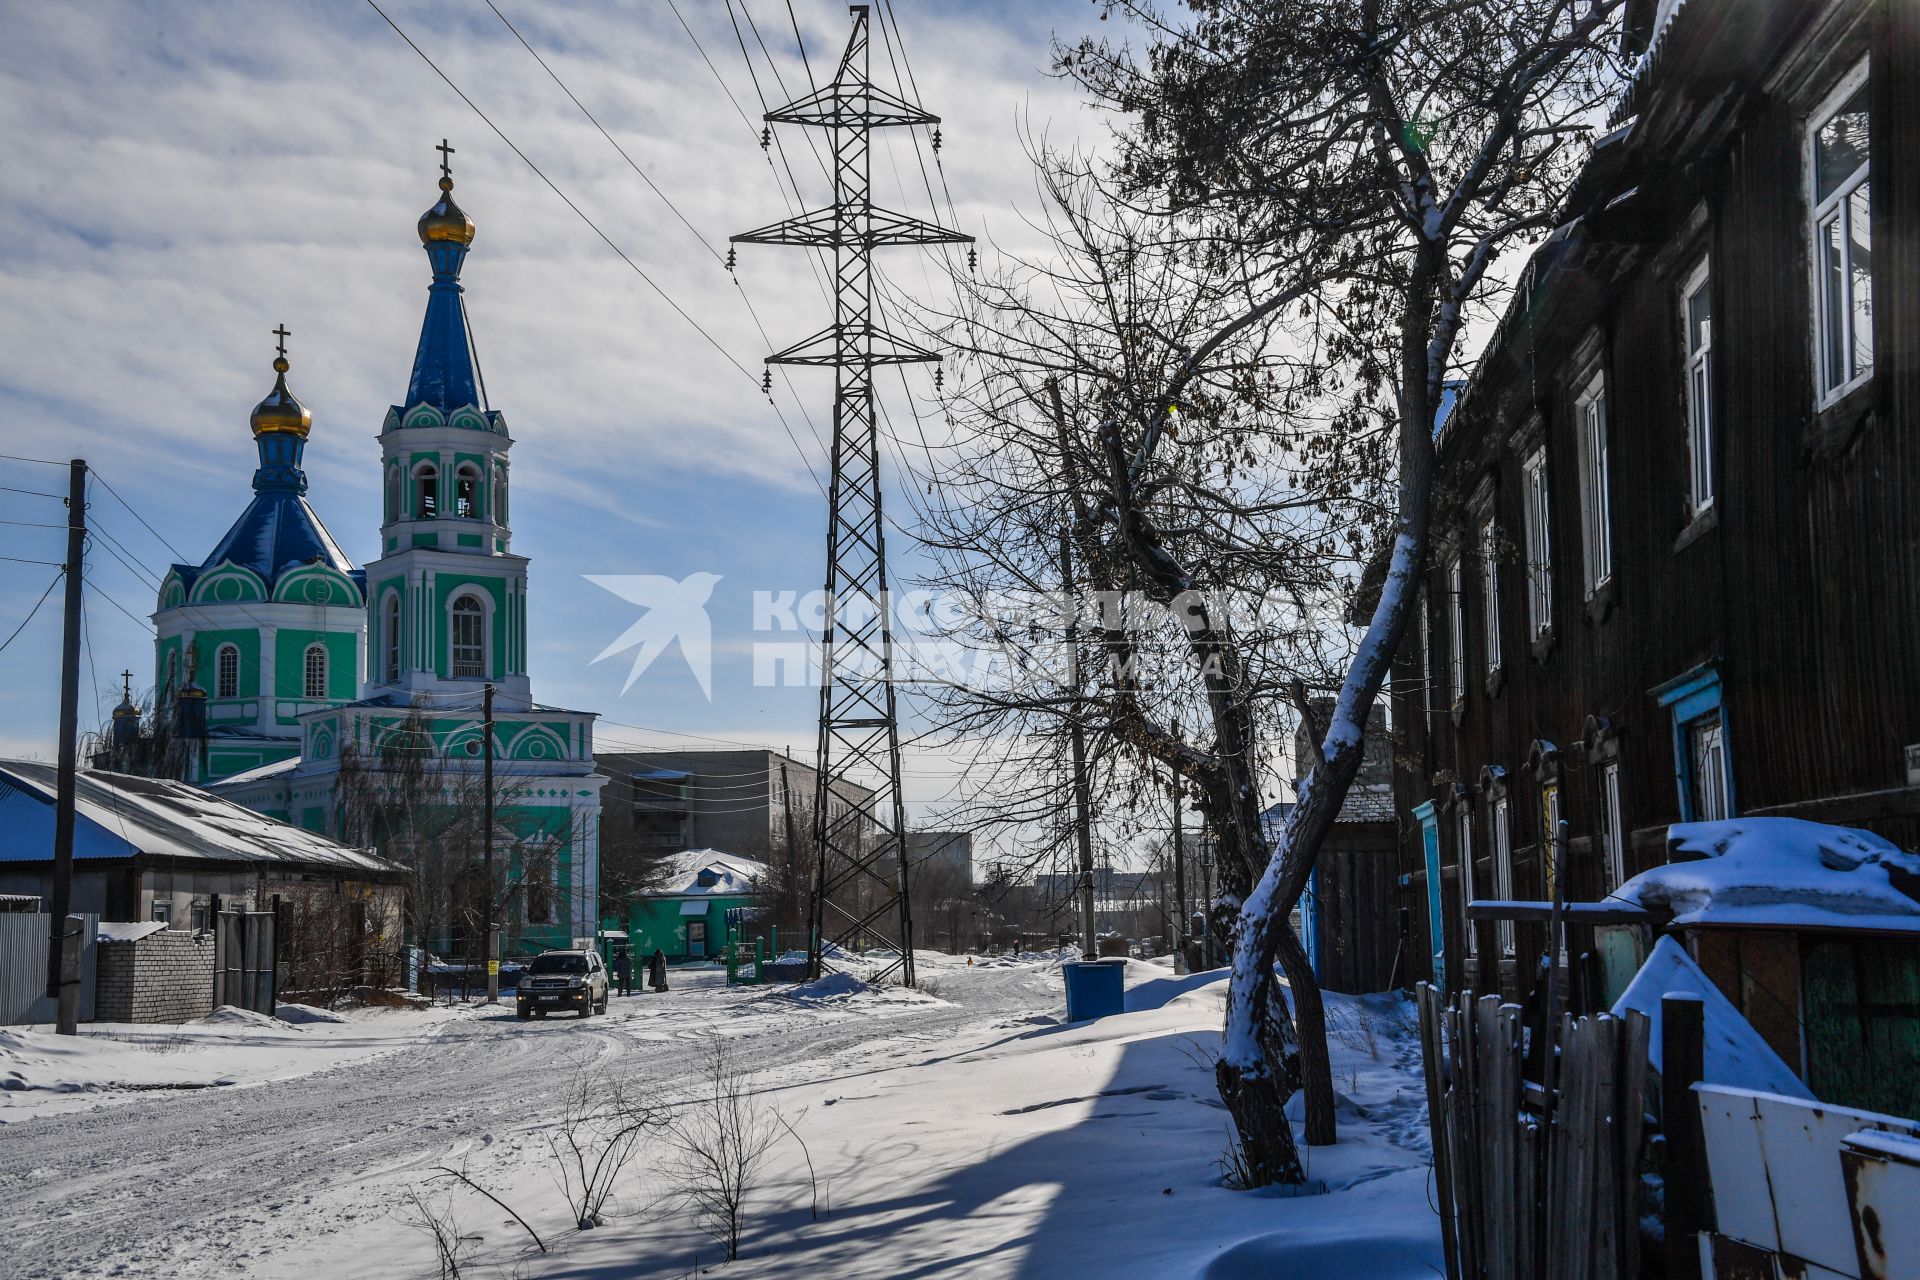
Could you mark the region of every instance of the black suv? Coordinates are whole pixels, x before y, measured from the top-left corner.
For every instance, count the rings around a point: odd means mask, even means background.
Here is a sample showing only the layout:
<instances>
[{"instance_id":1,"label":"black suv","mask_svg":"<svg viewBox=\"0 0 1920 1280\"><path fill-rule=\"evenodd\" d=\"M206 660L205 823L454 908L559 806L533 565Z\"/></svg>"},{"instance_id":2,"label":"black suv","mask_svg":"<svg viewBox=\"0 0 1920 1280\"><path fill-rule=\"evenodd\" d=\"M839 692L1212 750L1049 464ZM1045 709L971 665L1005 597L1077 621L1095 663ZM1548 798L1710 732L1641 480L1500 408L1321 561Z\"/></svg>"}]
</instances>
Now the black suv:
<instances>
[{"instance_id":1,"label":"black suv","mask_svg":"<svg viewBox=\"0 0 1920 1280\"><path fill-rule=\"evenodd\" d=\"M581 1017L606 1012L609 992L608 976L602 958L594 951L552 950L535 957L523 972L516 989L516 1007L519 1018L544 1017L549 1011L574 1010Z\"/></svg>"}]
</instances>

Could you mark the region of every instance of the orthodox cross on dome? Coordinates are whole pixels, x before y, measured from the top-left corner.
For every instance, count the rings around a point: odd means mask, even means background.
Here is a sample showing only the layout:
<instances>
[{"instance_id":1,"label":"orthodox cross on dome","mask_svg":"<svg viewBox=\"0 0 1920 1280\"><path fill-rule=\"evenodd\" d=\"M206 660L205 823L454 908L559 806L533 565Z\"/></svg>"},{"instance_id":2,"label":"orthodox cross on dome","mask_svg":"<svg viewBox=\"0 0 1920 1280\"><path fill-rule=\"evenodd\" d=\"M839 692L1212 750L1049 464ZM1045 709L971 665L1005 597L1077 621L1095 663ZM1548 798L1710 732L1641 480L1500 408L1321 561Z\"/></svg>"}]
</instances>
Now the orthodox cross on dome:
<instances>
[{"instance_id":1,"label":"orthodox cross on dome","mask_svg":"<svg viewBox=\"0 0 1920 1280\"><path fill-rule=\"evenodd\" d=\"M123 670L122 674L123 678L123 693L126 700L131 701L131 681L133 673L129 670Z\"/></svg>"},{"instance_id":2,"label":"orthodox cross on dome","mask_svg":"<svg viewBox=\"0 0 1920 1280\"><path fill-rule=\"evenodd\" d=\"M445 137L436 149L442 153L441 169L443 177L450 177L450 167L449 158L456 151Z\"/></svg>"},{"instance_id":3,"label":"orthodox cross on dome","mask_svg":"<svg viewBox=\"0 0 1920 1280\"><path fill-rule=\"evenodd\" d=\"M278 340L277 349L278 355L282 357L286 356L286 340L291 331L282 323L272 331L276 335Z\"/></svg>"}]
</instances>

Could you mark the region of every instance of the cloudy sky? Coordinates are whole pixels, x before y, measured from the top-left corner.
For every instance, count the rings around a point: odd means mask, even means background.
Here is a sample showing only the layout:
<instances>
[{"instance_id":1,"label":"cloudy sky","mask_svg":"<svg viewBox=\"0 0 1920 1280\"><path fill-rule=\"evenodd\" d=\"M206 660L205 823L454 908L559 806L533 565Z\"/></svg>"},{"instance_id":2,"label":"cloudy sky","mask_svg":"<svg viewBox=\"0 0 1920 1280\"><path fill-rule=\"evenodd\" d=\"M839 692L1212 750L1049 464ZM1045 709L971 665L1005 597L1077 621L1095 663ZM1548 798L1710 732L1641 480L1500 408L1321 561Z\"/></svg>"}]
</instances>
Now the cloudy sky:
<instances>
[{"instance_id":1,"label":"cloudy sky","mask_svg":"<svg viewBox=\"0 0 1920 1280\"><path fill-rule=\"evenodd\" d=\"M824 458L816 435L830 420L830 374L795 373L797 398L775 379L784 425L757 389L766 343L718 259L728 235L787 215L792 193L758 143L760 97L798 96L808 81L784 1L749 0L751 77L724 0L495 3L687 220L649 188L482 0L380 0L395 22L699 327L682 316L532 172L367 4L342 0L56 5L0 0L0 453L42 459L84 456L149 526L104 491L94 494L93 520L134 565L95 549L81 718L87 728L112 704L121 668L150 683L153 589L171 560L199 562L245 505L254 458L246 414L271 384L272 327L290 327L291 385L315 414L307 458L312 502L357 562L374 556L378 529L378 425L406 384L429 276L413 222L434 197L440 138L452 139L458 198L479 226L463 279L486 382L514 432L514 549L532 557L532 680L539 699L603 713L603 745L686 745L692 735L810 748L817 694L752 686L748 656L753 592L814 589L822 574ZM922 101L945 118L943 168L963 230L1014 247L1031 239L1020 213L1036 203L1021 135L1095 139L1103 124L1047 73L1049 38L1103 28L1088 0L896 0L899 23ZM624 691L628 660L591 661L639 612L585 575L718 573L712 608L717 649L712 702L672 654ZM61 538L60 469L0 458L0 581L0 641L14 630L52 579ZM0 755L51 756L55 734L59 592L0 656ZM800 250L744 247L739 278L775 346L805 337L829 319L820 286ZM926 217L929 199L903 130L874 154L876 195ZM841 0L794 0L792 11L815 75L837 58L849 21ZM801 130L781 137L806 204L825 202L823 171ZM948 789L954 760L909 754L909 791L924 807ZM882 263L900 289L925 295L935 266L899 248ZM910 576L913 549L896 536L895 553ZM876 80L893 78L876 45ZM909 420L896 379L892 411Z\"/></svg>"}]
</instances>

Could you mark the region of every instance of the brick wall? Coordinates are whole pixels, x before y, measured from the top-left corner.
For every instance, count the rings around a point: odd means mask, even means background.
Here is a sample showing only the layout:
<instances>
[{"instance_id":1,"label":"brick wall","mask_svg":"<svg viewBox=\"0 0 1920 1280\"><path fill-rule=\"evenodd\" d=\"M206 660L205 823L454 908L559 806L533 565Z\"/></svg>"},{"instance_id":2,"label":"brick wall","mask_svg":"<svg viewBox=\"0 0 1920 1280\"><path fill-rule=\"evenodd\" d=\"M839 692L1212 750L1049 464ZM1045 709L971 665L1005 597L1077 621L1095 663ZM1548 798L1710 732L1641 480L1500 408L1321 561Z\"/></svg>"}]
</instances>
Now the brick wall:
<instances>
[{"instance_id":1,"label":"brick wall","mask_svg":"<svg viewBox=\"0 0 1920 1280\"><path fill-rule=\"evenodd\" d=\"M103 943L98 946L95 1017L103 1022L176 1023L207 1015L212 1009L215 944L211 934L168 929L159 931L136 941Z\"/></svg>"}]
</instances>

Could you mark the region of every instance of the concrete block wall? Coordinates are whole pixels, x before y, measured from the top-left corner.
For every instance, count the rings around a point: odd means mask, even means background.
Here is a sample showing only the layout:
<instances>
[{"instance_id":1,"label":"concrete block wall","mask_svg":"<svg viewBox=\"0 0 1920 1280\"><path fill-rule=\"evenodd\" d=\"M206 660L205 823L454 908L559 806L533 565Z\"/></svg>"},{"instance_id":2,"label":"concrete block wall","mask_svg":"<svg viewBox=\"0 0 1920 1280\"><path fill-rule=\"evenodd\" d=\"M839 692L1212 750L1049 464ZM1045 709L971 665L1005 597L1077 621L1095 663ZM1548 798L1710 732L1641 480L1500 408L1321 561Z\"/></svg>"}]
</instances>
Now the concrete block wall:
<instances>
[{"instance_id":1,"label":"concrete block wall","mask_svg":"<svg viewBox=\"0 0 1920 1280\"><path fill-rule=\"evenodd\" d=\"M100 1021L150 1023L176 1023L207 1015L212 1009L215 944L212 934L169 929L156 932L136 941L103 943L98 947L95 1016Z\"/></svg>"}]
</instances>

